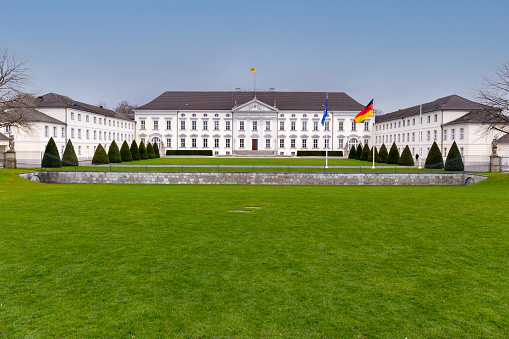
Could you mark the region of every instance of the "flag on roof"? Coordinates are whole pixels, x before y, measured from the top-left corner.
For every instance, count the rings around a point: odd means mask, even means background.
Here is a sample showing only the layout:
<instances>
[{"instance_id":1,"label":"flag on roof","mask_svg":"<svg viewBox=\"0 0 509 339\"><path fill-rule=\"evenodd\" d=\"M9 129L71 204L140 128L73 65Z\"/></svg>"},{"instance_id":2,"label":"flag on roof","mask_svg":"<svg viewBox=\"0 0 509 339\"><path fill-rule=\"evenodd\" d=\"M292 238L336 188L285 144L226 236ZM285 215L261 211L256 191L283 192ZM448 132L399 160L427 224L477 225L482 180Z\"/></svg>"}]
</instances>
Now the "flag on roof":
<instances>
[{"instance_id":1,"label":"flag on roof","mask_svg":"<svg viewBox=\"0 0 509 339\"><path fill-rule=\"evenodd\" d=\"M326 98L326 102L323 116L321 122L322 126L324 126L325 120L325 119L328 115L328 107L327 109L328 103L328 98Z\"/></svg>"},{"instance_id":2,"label":"flag on roof","mask_svg":"<svg viewBox=\"0 0 509 339\"><path fill-rule=\"evenodd\" d=\"M371 100L369 104L358 114L356 116L353 120L354 122L359 123L365 120L369 117L373 115L373 100Z\"/></svg>"},{"instance_id":3,"label":"flag on roof","mask_svg":"<svg viewBox=\"0 0 509 339\"><path fill-rule=\"evenodd\" d=\"M253 68L250 68L251 73L255 73L255 67L251 67Z\"/></svg>"}]
</instances>

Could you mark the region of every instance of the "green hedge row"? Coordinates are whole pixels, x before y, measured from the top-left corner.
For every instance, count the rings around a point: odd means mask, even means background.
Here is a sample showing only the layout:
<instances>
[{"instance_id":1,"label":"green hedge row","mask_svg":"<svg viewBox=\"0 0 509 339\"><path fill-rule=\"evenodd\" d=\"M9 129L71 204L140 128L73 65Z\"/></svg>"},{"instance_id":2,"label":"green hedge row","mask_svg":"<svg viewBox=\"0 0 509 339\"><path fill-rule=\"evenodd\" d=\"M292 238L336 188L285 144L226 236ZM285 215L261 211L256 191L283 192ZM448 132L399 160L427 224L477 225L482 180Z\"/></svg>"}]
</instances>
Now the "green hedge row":
<instances>
[{"instance_id":1,"label":"green hedge row","mask_svg":"<svg viewBox=\"0 0 509 339\"><path fill-rule=\"evenodd\" d=\"M297 152L297 156L321 156L325 157L326 155L326 151L312 151L298 150ZM328 151L328 156L333 156L342 157L343 155L343 151Z\"/></svg>"},{"instance_id":2,"label":"green hedge row","mask_svg":"<svg viewBox=\"0 0 509 339\"><path fill-rule=\"evenodd\" d=\"M174 155L178 156L185 155L194 155L207 156L211 156L213 155L212 150L166 150L166 155Z\"/></svg>"}]
</instances>

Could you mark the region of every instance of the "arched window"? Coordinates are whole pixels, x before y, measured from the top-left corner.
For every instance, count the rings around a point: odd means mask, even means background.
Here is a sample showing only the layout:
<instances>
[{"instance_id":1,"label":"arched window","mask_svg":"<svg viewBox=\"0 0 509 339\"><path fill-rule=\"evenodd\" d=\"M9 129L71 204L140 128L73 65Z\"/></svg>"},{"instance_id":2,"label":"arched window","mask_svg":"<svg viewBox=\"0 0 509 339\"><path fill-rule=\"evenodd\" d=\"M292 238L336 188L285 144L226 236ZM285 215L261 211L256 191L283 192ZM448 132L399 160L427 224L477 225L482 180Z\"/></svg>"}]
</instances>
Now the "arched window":
<instances>
[{"instance_id":1,"label":"arched window","mask_svg":"<svg viewBox=\"0 0 509 339\"><path fill-rule=\"evenodd\" d=\"M158 147L158 148L162 148L162 146L161 141L159 137L153 137L152 136L151 141L152 144L157 143Z\"/></svg>"},{"instance_id":2,"label":"arched window","mask_svg":"<svg viewBox=\"0 0 509 339\"><path fill-rule=\"evenodd\" d=\"M357 148L358 144L359 144L359 140L356 138L350 138L348 142L348 146L350 150L352 146L353 146Z\"/></svg>"}]
</instances>

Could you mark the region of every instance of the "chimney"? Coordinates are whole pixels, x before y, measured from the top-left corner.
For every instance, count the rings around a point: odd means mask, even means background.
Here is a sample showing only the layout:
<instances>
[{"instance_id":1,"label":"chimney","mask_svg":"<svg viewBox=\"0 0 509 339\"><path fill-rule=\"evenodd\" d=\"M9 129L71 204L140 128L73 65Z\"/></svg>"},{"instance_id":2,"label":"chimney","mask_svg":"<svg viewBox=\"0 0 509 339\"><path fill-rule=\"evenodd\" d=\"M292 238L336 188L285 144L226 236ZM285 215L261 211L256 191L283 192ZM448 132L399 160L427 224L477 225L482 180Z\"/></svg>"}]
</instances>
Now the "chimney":
<instances>
[{"instance_id":1,"label":"chimney","mask_svg":"<svg viewBox=\"0 0 509 339\"><path fill-rule=\"evenodd\" d=\"M242 90L238 87L234 90L236 90L236 92L240 92Z\"/></svg>"},{"instance_id":2,"label":"chimney","mask_svg":"<svg viewBox=\"0 0 509 339\"><path fill-rule=\"evenodd\" d=\"M269 88L269 92L274 92L275 90L275 88Z\"/></svg>"}]
</instances>

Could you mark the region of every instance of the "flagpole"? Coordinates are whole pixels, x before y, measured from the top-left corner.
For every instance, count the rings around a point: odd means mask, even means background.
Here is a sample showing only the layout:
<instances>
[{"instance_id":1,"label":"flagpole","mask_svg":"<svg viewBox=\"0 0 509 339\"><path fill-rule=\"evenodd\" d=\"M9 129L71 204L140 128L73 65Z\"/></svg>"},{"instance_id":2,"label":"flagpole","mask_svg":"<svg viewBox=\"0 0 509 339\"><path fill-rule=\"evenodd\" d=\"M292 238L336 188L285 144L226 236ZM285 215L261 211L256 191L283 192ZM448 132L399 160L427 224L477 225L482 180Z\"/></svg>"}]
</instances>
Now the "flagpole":
<instances>
[{"instance_id":1,"label":"flagpole","mask_svg":"<svg viewBox=\"0 0 509 339\"><path fill-rule=\"evenodd\" d=\"M327 170L328 166L328 147L326 147L326 162L325 167ZM328 102L328 92L326 95L326 104L327 116L326 114L325 119L327 119L328 113L328 106L327 108ZM326 127L326 140L328 140L328 130ZM330 140L329 142L329 147L330 145ZM330 129L330 125L329 123L329 127Z\"/></svg>"},{"instance_id":2,"label":"flagpole","mask_svg":"<svg viewBox=\"0 0 509 339\"><path fill-rule=\"evenodd\" d=\"M373 164L372 169L375 169L375 141L376 136L375 129L376 120L375 109L375 98L373 98L373 128L373 140L372 144L373 158Z\"/></svg>"},{"instance_id":3,"label":"flagpole","mask_svg":"<svg viewBox=\"0 0 509 339\"><path fill-rule=\"evenodd\" d=\"M421 169L422 148L422 100L420 100L420 106L419 125L419 153L421 153L419 156L419 167L417 168Z\"/></svg>"}]
</instances>

